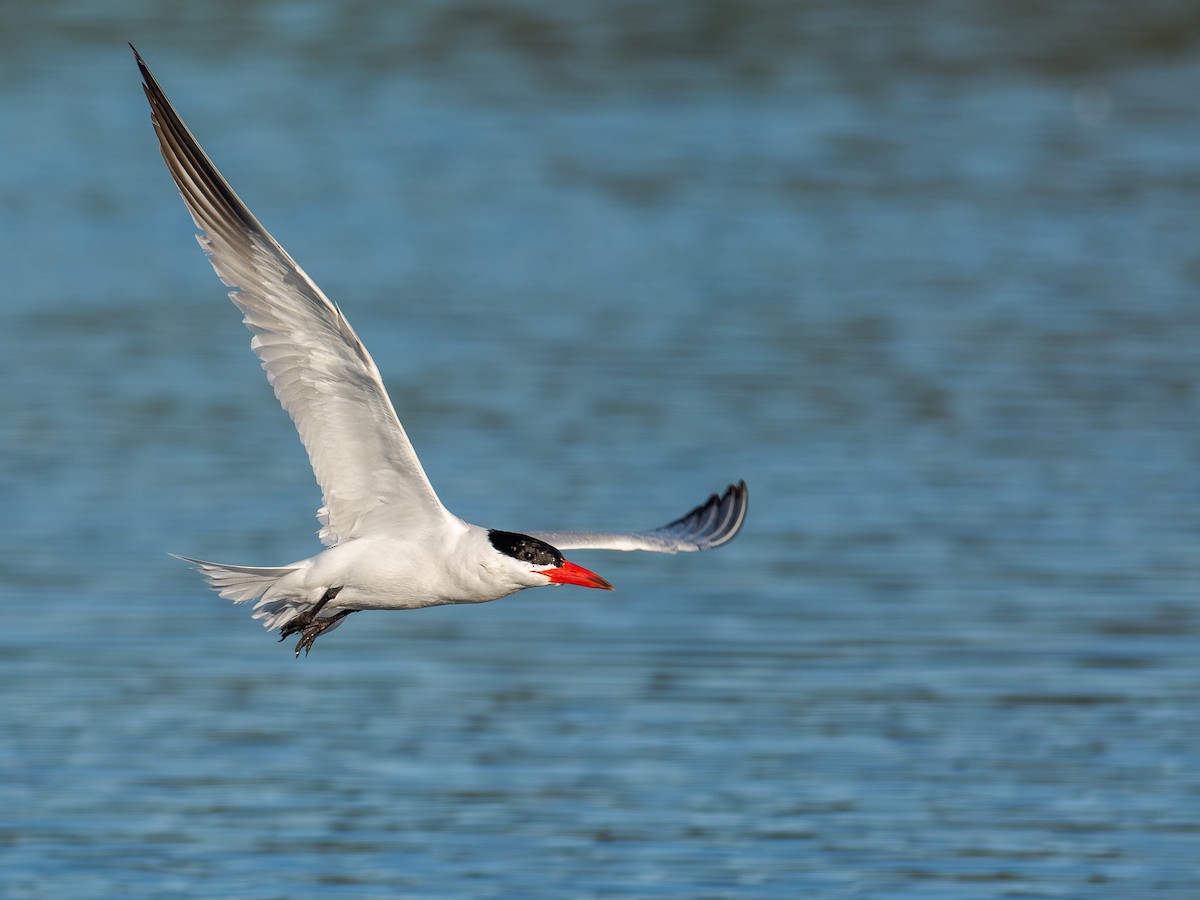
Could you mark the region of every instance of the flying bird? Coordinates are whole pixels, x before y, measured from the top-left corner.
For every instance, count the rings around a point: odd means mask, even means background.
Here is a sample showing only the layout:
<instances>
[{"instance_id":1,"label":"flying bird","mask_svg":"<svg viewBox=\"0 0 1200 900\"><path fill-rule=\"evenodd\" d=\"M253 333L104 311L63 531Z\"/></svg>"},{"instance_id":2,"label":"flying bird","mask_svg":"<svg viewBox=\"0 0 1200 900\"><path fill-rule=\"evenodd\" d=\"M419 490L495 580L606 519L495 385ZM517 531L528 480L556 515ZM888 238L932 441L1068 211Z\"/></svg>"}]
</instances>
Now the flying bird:
<instances>
[{"instance_id":1,"label":"flying bird","mask_svg":"<svg viewBox=\"0 0 1200 900\"><path fill-rule=\"evenodd\" d=\"M562 584L612 590L606 579L564 558L563 550L637 550L666 553L706 550L726 544L741 530L749 498L742 480L665 526L641 532L514 532L477 526L452 514L439 500L399 420L374 361L340 310L272 237L230 187L184 123L132 44L163 158L200 233L196 237L252 334L251 342L278 399L295 424L322 492L319 537L326 549L309 558L278 567L227 565L185 557L221 596L236 603L255 601L253 616L268 629L280 628L280 640L299 634L295 654L308 653L319 636L337 627L350 613L493 601L527 588Z\"/></svg>"}]
</instances>

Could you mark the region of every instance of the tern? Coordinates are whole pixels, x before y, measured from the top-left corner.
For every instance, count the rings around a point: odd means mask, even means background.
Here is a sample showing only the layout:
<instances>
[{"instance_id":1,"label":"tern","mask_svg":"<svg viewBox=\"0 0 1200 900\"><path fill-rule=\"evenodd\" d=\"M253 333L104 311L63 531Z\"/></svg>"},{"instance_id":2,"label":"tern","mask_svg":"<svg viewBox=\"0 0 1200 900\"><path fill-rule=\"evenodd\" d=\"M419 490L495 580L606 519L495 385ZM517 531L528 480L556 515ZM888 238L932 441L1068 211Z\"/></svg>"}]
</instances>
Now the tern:
<instances>
[{"instance_id":1,"label":"tern","mask_svg":"<svg viewBox=\"0 0 1200 900\"><path fill-rule=\"evenodd\" d=\"M229 565L178 556L195 567L219 595L236 603L255 601L253 616L268 629L280 628L280 640L299 634L295 655L309 652L320 635L337 627L350 613L493 601L530 587L567 584L612 591L608 580L563 558L563 550L636 550L670 553L704 550L724 545L738 533L746 516L749 493L741 480L665 526L641 532L515 532L479 527L453 515L439 500L394 409L377 366L341 311L293 260L237 196L188 129L132 44L164 161L199 232L196 237L252 335L251 342L277 398L296 426L322 493L318 536L326 549L309 558L278 567Z\"/></svg>"}]
</instances>

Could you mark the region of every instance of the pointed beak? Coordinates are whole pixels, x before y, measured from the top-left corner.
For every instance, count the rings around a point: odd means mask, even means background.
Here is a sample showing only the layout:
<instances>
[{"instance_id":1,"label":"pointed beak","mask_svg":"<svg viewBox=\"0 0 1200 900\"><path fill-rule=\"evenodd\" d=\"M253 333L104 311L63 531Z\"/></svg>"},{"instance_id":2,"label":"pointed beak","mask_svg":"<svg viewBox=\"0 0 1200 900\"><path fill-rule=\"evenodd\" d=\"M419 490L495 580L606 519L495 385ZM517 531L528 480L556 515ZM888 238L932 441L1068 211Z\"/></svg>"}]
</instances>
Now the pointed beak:
<instances>
[{"instance_id":1,"label":"pointed beak","mask_svg":"<svg viewBox=\"0 0 1200 900\"><path fill-rule=\"evenodd\" d=\"M589 570L570 562L564 560L563 565L557 568L540 570L539 574L545 575L553 584L572 584L590 588L613 590L612 585L604 579Z\"/></svg>"}]
</instances>

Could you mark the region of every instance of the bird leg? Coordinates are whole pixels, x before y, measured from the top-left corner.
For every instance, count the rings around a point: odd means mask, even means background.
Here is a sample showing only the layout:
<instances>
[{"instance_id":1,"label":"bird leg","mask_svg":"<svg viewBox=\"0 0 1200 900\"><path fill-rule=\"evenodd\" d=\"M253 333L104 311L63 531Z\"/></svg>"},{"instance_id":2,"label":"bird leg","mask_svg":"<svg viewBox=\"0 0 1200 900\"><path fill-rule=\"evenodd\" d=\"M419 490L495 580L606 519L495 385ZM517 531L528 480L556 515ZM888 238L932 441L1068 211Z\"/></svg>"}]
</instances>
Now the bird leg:
<instances>
[{"instance_id":1,"label":"bird leg","mask_svg":"<svg viewBox=\"0 0 1200 900\"><path fill-rule=\"evenodd\" d=\"M284 624L280 629L280 642L293 634L301 633L302 637L296 648L297 658L302 647L308 653L311 649L317 637L353 610L345 610L333 616L322 619L317 618L322 609L341 592L341 586L335 586L326 590L318 602L301 614Z\"/></svg>"}]
</instances>

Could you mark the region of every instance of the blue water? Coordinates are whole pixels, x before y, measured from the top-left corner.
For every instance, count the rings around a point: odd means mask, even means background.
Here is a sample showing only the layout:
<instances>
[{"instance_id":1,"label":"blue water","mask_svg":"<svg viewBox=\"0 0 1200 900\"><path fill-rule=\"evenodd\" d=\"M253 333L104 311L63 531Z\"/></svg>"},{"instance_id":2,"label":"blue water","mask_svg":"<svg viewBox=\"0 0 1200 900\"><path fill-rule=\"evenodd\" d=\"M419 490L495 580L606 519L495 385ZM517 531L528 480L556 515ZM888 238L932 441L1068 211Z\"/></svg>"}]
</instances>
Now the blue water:
<instances>
[{"instance_id":1,"label":"blue water","mask_svg":"<svg viewBox=\"0 0 1200 900\"><path fill-rule=\"evenodd\" d=\"M159 4L12 3L0 13L0 384L0 896L25 897L1200 897L1200 69L1200 24L1189 2L1056 4L1052 10L981 3L619 3L413 4L302 2ZM751 517L736 543L699 557L581 554L618 592L531 591L491 605L356 616L301 661L166 553L271 565L312 554L319 497L293 429L275 402L159 158L127 41L134 41L235 189L349 316L372 351L442 499L467 519L507 529L657 526L737 477L751 485Z\"/></svg>"}]
</instances>

